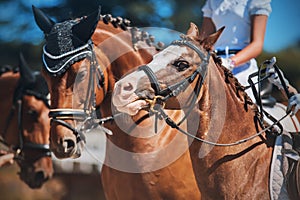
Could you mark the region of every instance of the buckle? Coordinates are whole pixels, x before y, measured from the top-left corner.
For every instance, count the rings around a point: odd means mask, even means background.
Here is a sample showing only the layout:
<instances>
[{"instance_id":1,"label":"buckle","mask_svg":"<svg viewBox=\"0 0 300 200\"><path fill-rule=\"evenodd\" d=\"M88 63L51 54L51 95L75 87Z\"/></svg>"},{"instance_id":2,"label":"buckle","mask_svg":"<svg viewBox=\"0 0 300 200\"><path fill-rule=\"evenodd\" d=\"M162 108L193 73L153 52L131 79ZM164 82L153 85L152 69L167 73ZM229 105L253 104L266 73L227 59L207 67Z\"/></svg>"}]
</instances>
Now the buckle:
<instances>
[{"instance_id":1,"label":"buckle","mask_svg":"<svg viewBox=\"0 0 300 200\"><path fill-rule=\"evenodd\" d=\"M148 102L150 106L150 111L154 113L158 113L160 108L162 108L162 110L165 106L164 97L159 95L156 96L155 95L153 99L146 99L146 102Z\"/></svg>"}]
</instances>

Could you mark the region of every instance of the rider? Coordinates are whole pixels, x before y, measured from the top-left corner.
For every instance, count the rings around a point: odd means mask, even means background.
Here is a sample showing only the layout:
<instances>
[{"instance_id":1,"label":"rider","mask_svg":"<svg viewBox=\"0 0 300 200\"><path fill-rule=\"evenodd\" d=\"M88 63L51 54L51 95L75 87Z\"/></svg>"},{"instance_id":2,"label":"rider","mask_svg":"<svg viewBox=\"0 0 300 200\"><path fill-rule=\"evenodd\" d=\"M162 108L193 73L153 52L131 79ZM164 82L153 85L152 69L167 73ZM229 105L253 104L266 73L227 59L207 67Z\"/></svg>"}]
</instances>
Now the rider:
<instances>
[{"instance_id":1,"label":"rider","mask_svg":"<svg viewBox=\"0 0 300 200\"><path fill-rule=\"evenodd\" d=\"M6 164L13 164L14 160L13 161L14 155L13 153L9 153L5 151L1 150L0 151L0 167Z\"/></svg>"},{"instance_id":2,"label":"rider","mask_svg":"<svg viewBox=\"0 0 300 200\"><path fill-rule=\"evenodd\" d=\"M248 78L250 74L257 72L258 68L255 58L262 52L267 21L272 9L270 4L272 0L207 0L202 9L203 13L203 22L200 31L200 36L203 38L214 32L223 26L226 27L215 45L215 50L218 56L220 56L222 60L222 64L231 71L242 85L248 85ZM296 94L297 92L293 91L294 95L289 99L289 104L286 111L293 109L293 115L297 112L300 106L300 94ZM277 86L282 84L275 73L268 79ZM249 90L246 91L252 100L254 100L254 94ZM273 70L266 70L271 72ZM289 88L292 89L291 85Z\"/></svg>"}]
</instances>

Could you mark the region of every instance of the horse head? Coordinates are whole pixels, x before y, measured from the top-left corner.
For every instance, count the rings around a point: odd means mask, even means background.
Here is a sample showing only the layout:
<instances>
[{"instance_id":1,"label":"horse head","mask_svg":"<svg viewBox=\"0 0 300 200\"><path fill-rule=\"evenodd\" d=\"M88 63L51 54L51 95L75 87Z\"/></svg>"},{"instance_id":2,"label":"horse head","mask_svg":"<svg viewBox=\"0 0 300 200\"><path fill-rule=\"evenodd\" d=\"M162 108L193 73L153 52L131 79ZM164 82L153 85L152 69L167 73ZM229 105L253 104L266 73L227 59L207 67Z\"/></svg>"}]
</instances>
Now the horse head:
<instances>
[{"instance_id":1,"label":"horse head","mask_svg":"<svg viewBox=\"0 0 300 200\"><path fill-rule=\"evenodd\" d=\"M95 106L103 100L107 85L105 82L107 74L105 69L109 64L99 49L95 49L91 37L94 32L98 22L100 14L100 9L88 16L72 20L67 20L60 23L55 23L37 8L33 7L33 10L36 22L39 27L45 34L46 43L43 49L43 59L44 67L42 72L47 82L51 96L51 109L49 115L51 117L50 140L50 148L58 158L77 157L81 156L82 146L84 139L83 131L93 126L92 120L96 118ZM99 61L99 56L104 57Z\"/></svg>"},{"instance_id":2,"label":"horse head","mask_svg":"<svg viewBox=\"0 0 300 200\"><path fill-rule=\"evenodd\" d=\"M206 76L208 66L211 61L210 56L210 50L222 32L223 28L217 32L204 39L200 39L198 29L192 22L191 25L186 35L182 36L182 40L173 41L171 45L155 55L153 59L149 64L141 66L135 71L127 75L117 82L115 86L113 98L112 99L113 103L120 112L124 112L130 115L135 115L141 110L148 108L153 111L158 105L173 109L178 109L191 106L189 105L196 103L196 99L197 99ZM181 102L191 102L188 104Z\"/></svg>"},{"instance_id":3,"label":"horse head","mask_svg":"<svg viewBox=\"0 0 300 200\"><path fill-rule=\"evenodd\" d=\"M101 109L101 115L111 115L110 102L110 97L115 81L119 79L122 75L135 66L148 62L152 59L152 55L157 52L157 48L144 42L140 42L140 38L133 42L133 33L141 34L135 29L129 29L129 21L118 18L114 18L110 15L100 16L100 9L88 16L73 20L69 20L59 23L55 23L40 10L33 7L36 22L45 35L46 43L43 49L43 58L44 66L43 73L50 89L52 110L49 112L52 119L50 134L51 140L50 144L51 148L58 158L76 157L80 156L80 147L77 143L83 144L81 141L84 136L81 129L85 129L88 124L93 124L92 120L85 120L95 118L95 110L97 106L97 111L104 99L106 104ZM93 94L96 94L94 99ZM95 74L91 76L88 74Z\"/></svg>"},{"instance_id":4,"label":"horse head","mask_svg":"<svg viewBox=\"0 0 300 200\"><path fill-rule=\"evenodd\" d=\"M32 188L40 188L45 181L52 177L53 173L51 154L49 147L49 140L50 120L48 116L49 108L47 97L48 91L46 83L39 72L34 72L30 70L22 54L20 54L19 73L7 74L7 78L10 77L10 82L6 83L5 87L14 87L13 95L10 100L9 94L6 95L3 103L5 104L6 100L10 102L9 106L3 108L3 113L9 112L7 119L5 120L6 124L4 126L3 137L8 145L13 147L16 152L15 158L21 170L19 174L21 179ZM5 75L3 75L3 81L5 81ZM14 76L18 74L20 76Z\"/></svg>"},{"instance_id":5,"label":"horse head","mask_svg":"<svg viewBox=\"0 0 300 200\"><path fill-rule=\"evenodd\" d=\"M267 147L274 142L272 137L264 136L265 132L262 128L261 119L257 107L246 94L245 89L237 80L230 71L221 65L221 60L210 50L224 29L221 29L205 38L200 38L198 28L192 23L187 33L182 39L173 41L170 46L155 55L150 63L139 67L116 82L112 101L117 110L128 114L134 117L145 110L157 117L158 121L165 121L170 129L174 129L188 136L192 141L189 149L196 180L203 199L246 198L243 191L249 190L252 198L262 197L269 198L267 191L269 186L268 181L272 148ZM184 111L184 116L179 122L166 113L164 108ZM188 122L186 131L178 126L185 120ZM231 187L233 184L240 185L243 189ZM254 185L258 182L264 183L259 186ZM241 171L246 175L240 177Z\"/></svg>"}]
</instances>

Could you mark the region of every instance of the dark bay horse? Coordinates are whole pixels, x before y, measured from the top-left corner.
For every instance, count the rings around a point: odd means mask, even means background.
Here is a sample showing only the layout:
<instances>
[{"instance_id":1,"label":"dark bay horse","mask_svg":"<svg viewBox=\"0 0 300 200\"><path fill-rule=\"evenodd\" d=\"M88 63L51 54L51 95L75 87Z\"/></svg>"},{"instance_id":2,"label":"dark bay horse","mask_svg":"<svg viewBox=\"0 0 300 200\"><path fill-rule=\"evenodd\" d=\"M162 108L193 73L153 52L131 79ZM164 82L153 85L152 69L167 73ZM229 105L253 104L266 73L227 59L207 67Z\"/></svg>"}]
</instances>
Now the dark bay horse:
<instances>
[{"instance_id":1,"label":"dark bay horse","mask_svg":"<svg viewBox=\"0 0 300 200\"><path fill-rule=\"evenodd\" d=\"M265 128L259 123L261 119L257 107L244 91L244 89L227 69L221 66L220 60L210 51L219 36L222 29L206 38L199 38L198 28L192 23L185 37L176 41L155 56L149 64L141 66L121 79L116 83L112 101L118 110L130 114L127 108L153 113L159 117L158 121L166 121L170 127L179 131L188 136L192 142L189 149L198 185L203 199L270 199L269 182L269 177L274 138L265 133ZM187 132L178 127L179 121L175 120L165 112L165 108L183 109L188 126Z\"/></svg>"},{"instance_id":2,"label":"dark bay horse","mask_svg":"<svg viewBox=\"0 0 300 200\"><path fill-rule=\"evenodd\" d=\"M46 41L43 55L44 67L42 71L48 84L51 96L51 107L50 116L52 120L50 134L51 140L50 145L57 158L80 157L80 143L84 136L81 131L95 123L92 119L100 115L105 117L114 114L114 110L111 106L111 95L116 81L127 72L136 66L149 62L157 51L156 46L152 45L145 40L137 39L141 32L127 24L125 19L114 18L109 15L102 16L97 12L83 18L56 23L49 18L40 9L33 8L36 22L45 35ZM200 199L200 193L193 172L186 137L169 129L161 134L155 134L152 128L153 124L151 120L146 120L138 124L138 127L129 127L123 122L130 121L131 117L127 115L104 125L112 131L114 135L107 135L106 155L101 174L102 181L105 193L107 199ZM175 118L181 118L182 111L168 111ZM166 127L158 126L159 132ZM148 118L148 113L143 117ZM182 127L187 125L183 123ZM60 37L63 33L64 37Z\"/></svg>"},{"instance_id":3,"label":"dark bay horse","mask_svg":"<svg viewBox=\"0 0 300 200\"><path fill-rule=\"evenodd\" d=\"M40 188L46 180L52 177L53 173L51 154L49 146L49 142L50 120L48 116L49 106L47 99L48 89L44 79L39 72L32 72L21 54L20 61L19 70L15 71L12 68L6 67L1 68L0 85L1 86L0 95L1 100L0 109L1 114L0 119L1 135L3 139L1 142L8 146L10 150L15 152L15 159L20 167L20 178L31 188Z\"/></svg>"}]
</instances>

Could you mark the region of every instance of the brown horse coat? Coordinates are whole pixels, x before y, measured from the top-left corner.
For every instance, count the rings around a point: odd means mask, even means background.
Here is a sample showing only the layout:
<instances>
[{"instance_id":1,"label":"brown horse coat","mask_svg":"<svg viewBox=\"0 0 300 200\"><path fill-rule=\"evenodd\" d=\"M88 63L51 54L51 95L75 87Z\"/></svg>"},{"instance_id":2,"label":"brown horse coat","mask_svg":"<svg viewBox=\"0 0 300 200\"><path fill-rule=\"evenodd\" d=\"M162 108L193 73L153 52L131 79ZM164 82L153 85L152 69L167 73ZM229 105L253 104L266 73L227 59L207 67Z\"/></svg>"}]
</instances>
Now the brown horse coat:
<instances>
[{"instance_id":1,"label":"brown horse coat","mask_svg":"<svg viewBox=\"0 0 300 200\"><path fill-rule=\"evenodd\" d=\"M193 171L186 137L173 131L168 129L158 134L154 134L152 130L153 126L149 118L139 124L137 129L135 126L132 131L124 130L124 127L118 125L116 121L104 125L113 131L113 135L107 138L106 156L102 170L101 176L105 194L107 199L200 199L200 194ZM105 79L104 84L104 91L96 90L96 104L100 107L102 116L110 116L113 112L111 105L111 94L116 80L120 79L126 72L139 65L149 62L156 51L154 47L146 44L145 41L138 41L137 46L133 45L131 31L125 31L115 24L115 20L109 20L103 15L103 19L98 22L95 31L92 36L93 41L98 63L103 71ZM44 69L43 73L47 81L51 95L51 103L54 108L72 108L73 97L72 88L75 79L81 64L89 62L85 59L70 66L61 76L53 77ZM73 149L76 145L76 139L71 131L65 127L52 122L51 133L51 148L59 157L64 158L72 156ZM37 23L44 32L48 34L55 23L43 16L39 17L42 12L35 10L35 15ZM172 141L173 143L173 148L167 152L160 151ZM170 111L174 117L180 117L182 111L176 112ZM87 33L94 32L93 28L90 29L82 27ZM131 118L123 117L119 122L125 122ZM66 120L69 124L74 125L74 120ZM172 152L178 151L175 157L172 156ZM130 26L126 28L132 30ZM136 136L130 136L131 133ZM67 144L73 144L66 147Z\"/></svg>"}]
</instances>

